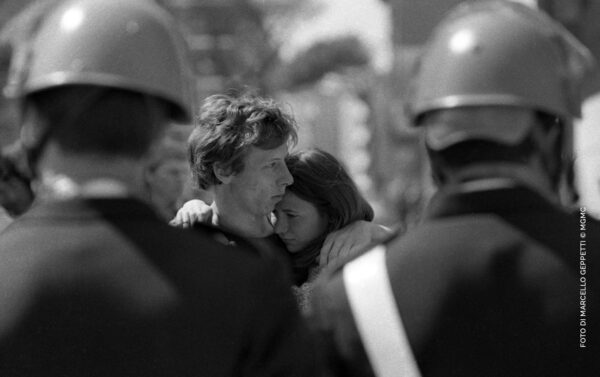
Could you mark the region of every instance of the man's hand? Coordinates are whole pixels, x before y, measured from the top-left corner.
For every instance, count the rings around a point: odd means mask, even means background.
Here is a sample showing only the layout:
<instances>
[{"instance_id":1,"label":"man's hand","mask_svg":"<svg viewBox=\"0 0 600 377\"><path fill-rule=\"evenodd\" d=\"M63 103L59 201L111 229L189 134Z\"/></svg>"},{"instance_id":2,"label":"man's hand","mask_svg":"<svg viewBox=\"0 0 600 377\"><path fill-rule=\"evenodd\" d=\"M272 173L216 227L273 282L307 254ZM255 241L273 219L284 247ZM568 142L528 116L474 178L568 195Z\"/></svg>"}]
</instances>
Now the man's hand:
<instances>
[{"instance_id":1,"label":"man's hand","mask_svg":"<svg viewBox=\"0 0 600 377\"><path fill-rule=\"evenodd\" d=\"M211 224L213 213L211 206L198 199L192 199L194 200L187 201L178 211L175 217L168 223L173 226L179 226L183 228L190 228L194 223Z\"/></svg>"},{"instance_id":2,"label":"man's hand","mask_svg":"<svg viewBox=\"0 0 600 377\"><path fill-rule=\"evenodd\" d=\"M333 232L328 235L321 249L319 263L320 266L324 266L339 258L347 259L364 251L369 247L381 242L399 233L399 229L395 228L391 229L381 225L370 222L360 220L348 225L343 228Z\"/></svg>"}]
</instances>

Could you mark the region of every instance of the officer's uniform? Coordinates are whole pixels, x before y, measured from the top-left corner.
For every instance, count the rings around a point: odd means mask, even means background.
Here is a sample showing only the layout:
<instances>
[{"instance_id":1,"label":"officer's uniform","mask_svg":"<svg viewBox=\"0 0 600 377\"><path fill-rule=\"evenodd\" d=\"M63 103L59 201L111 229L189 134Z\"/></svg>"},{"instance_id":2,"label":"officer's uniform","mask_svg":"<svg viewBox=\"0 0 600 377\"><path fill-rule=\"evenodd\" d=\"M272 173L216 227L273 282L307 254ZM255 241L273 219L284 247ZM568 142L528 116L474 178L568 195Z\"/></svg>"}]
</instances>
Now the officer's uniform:
<instances>
[{"instance_id":1,"label":"officer's uniform","mask_svg":"<svg viewBox=\"0 0 600 377\"><path fill-rule=\"evenodd\" d=\"M64 2L45 17L34 40L20 53L30 65L10 81L17 96L24 99L24 111L60 108L65 122L28 120L30 129L47 131L25 147L44 149L44 139L52 141L54 129L77 117L82 129L71 127L70 132L88 132L82 114L89 115L96 99L105 108L118 108L105 97L125 93L135 96L129 127L142 125L145 118L158 123L150 124L144 151L113 153L105 146L65 152L52 143L41 159L37 196L32 208L9 225L0 236L0 376L24 376L315 376L314 350L289 289L292 280L250 249L227 246L216 241L208 228L186 231L168 226L147 204L133 198L140 179L124 177L132 167L131 175L142 172L144 155L155 133L171 121L191 121L192 80L182 35L177 32L171 16L149 0L77 0ZM82 99L83 105L69 109L64 86L76 86L80 93L105 95L104 102L93 95ZM116 142L121 126L126 136L129 119L122 109L109 125L109 141ZM85 168L79 158L99 169L103 163L120 170L115 174L84 171L84 179L75 179ZM56 103L35 104L33 95L56 95Z\"/></svg>"},{"instance_id":2,"label":"officer's uniform","mask_svg":"<svg viewBox=\"0 0 600 377\"><path fill-rule=\"evenodd\" d=\"M147 205L134 199L122 198L71 199L39 204L13 222L0 237L0 334L0 376L229 376L238 375L257 376L284 375L313 376L315 367L311 344L289 290L291 281L252 251L223 245L213 240L209 230L197 229L193 232L170 227Z\"/></svg>"},{"instance_id":3,"label":"officer's uniform","mask_svg":"<svg viewBox=\"0 0 600 377\"><path fill-rule=\"evenodd\" d=\"M414 124L425 129L425 143L432 158L432 169L442 186L428 206L423 223L401 237L369 251L338 270L326 272L315 289L313 321L327 351L332 374L342 376L590 376L600 375L599 362L589 347L599 338L594 329L598 327L600 267L596 250L600 250L600 225L583 210L568 211L558 204L558 186L572 187L564 175L570 156L570 126L580 110L579 86L591 64L589 52L553 21L539 13L513 1L467 3L445 18L424 49L411 90L409 113ZM482 146L507 154L491 157ZM384 285L372 277L386 273ZM466 150L472 158L456 158ZM524 150L538 158L534 164ZM369 305L383 309L369 312ZM377 292L391 291L388 297Z\"/></svg>"},{"instance_id":4,"label":"officer's uniform","mask_svg":"<svg viewBox=\"0 0 600 377\"><path fill-rule=\"evenodd\" d=\"M440 191L432 201L423 224L413 231L387 245L386 261L394 296L412 349L423 376L592 376L598 366L588 349L580 349L580 289L587 288L586 329L592 334L587 337L588 344L594 339L593 328L598 328L598 284L600 277L595 250L600 250L600 224L586 216L586 239L581 238L581 212L568 213L529 189L507 184L493 189L466 191L459 187L452 191ZM324 278L315 295L316 326L334 351L329 356L339 376L364 376L372 373L349 306L341 269ZM580 246L586 249L587 287L581 287Z\"/></svg>"}]
</instances>

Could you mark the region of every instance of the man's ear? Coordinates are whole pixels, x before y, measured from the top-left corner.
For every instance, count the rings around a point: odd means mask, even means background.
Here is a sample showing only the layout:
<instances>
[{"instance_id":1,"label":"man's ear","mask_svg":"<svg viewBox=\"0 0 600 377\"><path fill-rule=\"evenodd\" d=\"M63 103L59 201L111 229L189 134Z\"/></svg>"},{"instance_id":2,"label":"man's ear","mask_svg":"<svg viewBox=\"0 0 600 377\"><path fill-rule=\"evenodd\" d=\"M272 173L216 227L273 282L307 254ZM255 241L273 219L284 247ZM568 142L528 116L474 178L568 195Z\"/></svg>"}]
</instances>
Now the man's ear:
<instances>
[{"instance_id":1,"label":"man's ear","mask_svg":"<svg viewBox=\"0 0 600 377\"><path fill-rule=\"evenodd\" d=\"M213 167L213 171L216 177L221 183L225 184L229 184L231 181L234 175L231 168L229 167L226 168L219 164L214 164Z\"/></svg>"}]
</instances>

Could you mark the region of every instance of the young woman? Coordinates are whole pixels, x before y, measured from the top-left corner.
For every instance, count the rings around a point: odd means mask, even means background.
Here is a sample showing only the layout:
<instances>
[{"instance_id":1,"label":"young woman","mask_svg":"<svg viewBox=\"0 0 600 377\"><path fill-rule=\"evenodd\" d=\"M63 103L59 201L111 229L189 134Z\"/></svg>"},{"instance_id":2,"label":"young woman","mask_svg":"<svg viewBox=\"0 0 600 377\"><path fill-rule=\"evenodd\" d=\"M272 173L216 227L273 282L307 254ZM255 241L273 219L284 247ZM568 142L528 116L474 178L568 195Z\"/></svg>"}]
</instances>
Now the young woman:
<instances>
[{"instance_id":1,"label":"young woman","mask_svg":"<svg viewBox=\"0 0 600 377\"><path fill-rule=\"evenodd\" d=\"M288 187L282 200L276 207L275 212L276 222L274 226L275 233L279 236L292 256L298 284L306 281L312 267L317 266L321 248L327 235L358 220L372 221L374 214L372 208L361 194L341 163L330 154L319 149L310 149L290 154L286 159L286 164L294 179L294 183Z\"/></svg>"},{"instance_id":2,"label":"young woman","mask_svg":"<svg viewBox=\"0 0 600 377\"><path fill-rule=\"evenodd\" d=\"M361 194L341 163L330 154L319 149L310 149L290 154L286 159L286 164L294 179L293 184L287 187L285 195L275 209L276 221L274 225L275 232L286 246L291 257L296 287L294 289L301 307L305 308L310 294L311 284L319 270L319 257L322 246L328 234L359 220L372 221L374 214L373 209Z\"/></svg>"}]
</instances>

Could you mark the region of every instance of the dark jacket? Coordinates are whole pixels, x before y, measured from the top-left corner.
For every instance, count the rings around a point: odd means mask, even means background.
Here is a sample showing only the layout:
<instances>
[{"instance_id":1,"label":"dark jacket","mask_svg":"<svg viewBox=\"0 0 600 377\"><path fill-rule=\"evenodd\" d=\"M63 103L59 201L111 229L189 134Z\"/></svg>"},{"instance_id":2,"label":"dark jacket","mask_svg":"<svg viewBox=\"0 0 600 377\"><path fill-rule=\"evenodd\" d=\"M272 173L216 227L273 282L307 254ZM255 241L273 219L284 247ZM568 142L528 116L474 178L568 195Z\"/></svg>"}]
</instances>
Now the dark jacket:
<instances>
[{"instance_id":1,"label":"dark jacket","mask_svg":"<svg viewBox=\"0 0 600 377\"><path fill-rule=\"evenodd\" d=\"M440 192L433 198L423 224L387 245L386 262L393 292L412 349L423 376L599 376L598 357L591 354L591 345L600 341L600 309L599 300L600 266L597 261L600 250L600 225L587 214L568 213L532 191L517 186L484 191L466 192L459 188ZM329 272L319 283L313 295L315 311L312 321L322 336L333 373L342 376L369 376L373 373L360 340L349 308L340 270ZM586 332L585 347L580 347L581 331Z\"/></svg>"},{"instance_id":2,"label":"dark jacket","mask_svg":"<svg viewBox=\"0 0 600 377\"><path fill-rule=\"evenodd\" d=\"M209 228L192 232L174 228L164 224L150 208L137 200L125 199L78 199L37 205L10 225L0 236L0 376L17 376L314 376L314 351L289 290L290 279L249 249L225 246L213 240Z\"/></svg>"}]
</instances>

